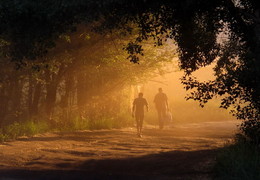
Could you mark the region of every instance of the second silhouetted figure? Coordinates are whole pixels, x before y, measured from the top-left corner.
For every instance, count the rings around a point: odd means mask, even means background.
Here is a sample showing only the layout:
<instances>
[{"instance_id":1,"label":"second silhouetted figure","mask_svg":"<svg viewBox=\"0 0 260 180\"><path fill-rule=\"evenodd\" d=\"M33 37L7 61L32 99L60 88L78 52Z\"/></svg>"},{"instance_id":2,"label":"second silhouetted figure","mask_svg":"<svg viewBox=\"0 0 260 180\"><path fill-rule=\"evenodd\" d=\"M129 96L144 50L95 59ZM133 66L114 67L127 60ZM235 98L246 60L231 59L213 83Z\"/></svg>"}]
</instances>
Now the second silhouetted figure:
<instances>
[{"instance_id":1,"label":"second silhouetted figure","mask_svg":"<svg viewBox=\"0 0 260 180\"><path fill-rule=\"evenodd\" d=\"M155 95L154 101L158 115L159 124L159 128L162 129L163 129L164 125L164 120L165 122L166 115L168 108L168 99L165 93L163 93L162 88L158 88L159 92Z\"/></svg>"}]
</instances>

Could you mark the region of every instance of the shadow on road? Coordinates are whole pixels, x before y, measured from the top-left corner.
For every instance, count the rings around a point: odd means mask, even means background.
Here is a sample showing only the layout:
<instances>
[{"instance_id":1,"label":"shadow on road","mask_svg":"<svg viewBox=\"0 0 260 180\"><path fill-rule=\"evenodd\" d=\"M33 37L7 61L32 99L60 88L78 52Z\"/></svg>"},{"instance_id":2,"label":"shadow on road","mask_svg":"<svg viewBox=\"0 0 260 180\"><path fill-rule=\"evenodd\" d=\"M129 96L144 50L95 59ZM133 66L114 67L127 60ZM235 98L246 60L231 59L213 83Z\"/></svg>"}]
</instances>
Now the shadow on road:
<instances>
[{"instance_id":1,"label":"shadow on road","mask_svg":"<svg viewBox=\"0 0 260 180\"><path fill-rule=\"evenodd\" d=\"M105 179L170 179L183 179L187 180L192 179L211 179L212 173L212 167L214 163L215 156L220 149L213 149L209 150L189 151L173 151L147 155L133 158L115 159L90 160L74 163L62 163L54 164L54 170L50 170L32 169L33 170L24 169L0 170L0 179L24 179L33 180L35 179L40 180L51 179L55 180L84 179Z\"/></svg>"}]
</instances>

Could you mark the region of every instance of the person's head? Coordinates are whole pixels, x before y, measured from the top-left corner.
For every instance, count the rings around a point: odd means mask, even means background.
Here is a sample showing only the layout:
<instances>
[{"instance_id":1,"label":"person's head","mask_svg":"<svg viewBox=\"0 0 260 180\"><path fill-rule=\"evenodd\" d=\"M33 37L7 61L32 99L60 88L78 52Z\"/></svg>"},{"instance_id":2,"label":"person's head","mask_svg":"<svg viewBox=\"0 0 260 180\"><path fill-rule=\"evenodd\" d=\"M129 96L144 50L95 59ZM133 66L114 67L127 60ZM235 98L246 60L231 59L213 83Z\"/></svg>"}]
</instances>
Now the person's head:
<instances>
[{"instance_id":1,"label":"person's head","mask_svg":"<svg viewBox=\"0 0 260 180\"><path fill-rule=\"evenodd\" d=\"M157 90L161 93L163 91L162 88L160 88Z\"/></svg>"},{"instance_id":2,"label":"person's head","mask_svg":"<svg viewBox=\"0 0 260 180\"><path fill-rule=\"evenodd\" d=\"M141 97L139 98L143 97L143 93L140 92L138 95L138 97Z\"/></svg>"}]
</instances>

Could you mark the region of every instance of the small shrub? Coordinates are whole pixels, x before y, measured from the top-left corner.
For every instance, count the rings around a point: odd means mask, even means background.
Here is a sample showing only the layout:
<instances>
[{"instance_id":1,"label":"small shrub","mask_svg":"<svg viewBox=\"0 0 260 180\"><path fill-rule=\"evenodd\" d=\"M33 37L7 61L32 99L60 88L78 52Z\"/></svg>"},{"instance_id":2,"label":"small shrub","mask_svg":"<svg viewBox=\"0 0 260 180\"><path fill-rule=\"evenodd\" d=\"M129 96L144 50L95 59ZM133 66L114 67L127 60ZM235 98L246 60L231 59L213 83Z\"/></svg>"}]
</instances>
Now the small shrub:
<instances>
[{"instance_id":1,"label":"small shrub","mask_svg":"<svg viewBox=\"0 0 260 180\"><path fill-rule=\"evenodd\" d=\"M84 130L89 129L89 124L88 119L82 118L77 117L77 119L76 117L73 121L72 119L72 125L71 123L72 130Z\"/></svg>"},{"instance_id":2,"label":"small shrub","mask_svg":"<svg viewBox=\"0 0 260 180\"><path fill-rule=\"evenodd\" d=\"M22 124L21 123L21 128L22 132L21 135L29 136L30 137L36 134L42 133L48 131L49 129L47 123L43 122L40 122L36 123L32 121L28 121L26 122Z\"/></svg>"},{"instance_id":3,"label":"small shrub","mask_svg":"<svg viewBox=\"0 0 260 180\"><path fill-rule=\"evenodd\" d=\"M1 143L5 142L8 138L9 137L5 134L0 133L0 143Z\"/></svg>"},{"instance_id":4,"label":"small shrub","mask_svg":"<svg viewBox=\"0 0 260 180\"><path fill-rule=\"evenodd\" d=\"M114 125L114 120L113 118L109 118L101 117L101 118L93 120L90 120L89 123L89 128L92 130L109 129L112 129Z\"/></svg>"},{"instance_id":5,"label":"small shrub","mask_svg":"<svg viewBox=\"0 0 260 180\"><path fill-rule=\"evenodd\" d=\"M113 128L121 128L126 127L133 126L133 125L135 121L132 117L130 113L124 112L126 113L123 113L119 114L116 118L112 119L114 120L114 123Z\"/></svg>"},{"instance_id":6,"label":"small shrub","mask_svg":"<svg viewBox=\"0 0 260 180\"><path fill-rule=\"evenodd\" d=\"M9 125L5 128L4 128L3 132L8 136L8 138L12 139L16 139L19 136L25 135L23 134L23 130L21 124L17 122L12 123L14 124Z\"/></svg>"}]
</instances>

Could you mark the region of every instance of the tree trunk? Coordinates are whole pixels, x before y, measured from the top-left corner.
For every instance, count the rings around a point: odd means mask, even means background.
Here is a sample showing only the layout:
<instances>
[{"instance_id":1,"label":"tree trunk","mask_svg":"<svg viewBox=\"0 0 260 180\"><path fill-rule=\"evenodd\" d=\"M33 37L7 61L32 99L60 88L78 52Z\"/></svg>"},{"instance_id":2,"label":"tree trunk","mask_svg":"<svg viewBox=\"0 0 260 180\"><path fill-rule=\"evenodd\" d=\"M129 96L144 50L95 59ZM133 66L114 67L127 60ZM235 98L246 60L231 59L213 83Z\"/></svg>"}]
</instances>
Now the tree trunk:
<instances>
[{"instance_id":1,"label":"tree trunk","mask_svg":"<svg viewBox=\"0 0 260 180\"><path fill-rule=\"evenodd\" d=\"M77 74L77 104L80 118L81 117L82 117L84 113L84 107L86 103L86 95L85 78L85 74L81 72Z\"/></svg>"},{"instance_id":2,"label":"tree trunk","mask_svg":"<svg viewBox=\"0 0 260 180\"><path fill-rule=\"evenodd\" d=\"M6 93L6 83L3 83L0 89L0 97L1 101L0 106L0 127L3 127L4 123L4 120L7 113L8 105L8 99Z\"/></svg>"},{"instance_id":3,"label":"tree trunk","mask_svg":"<svg viewBox=\"0 0 260 180\"><path fill-rule=\"evenodd\" d=\"M33 84L32 75L33 74L29 73L28 86L28 94L27 99L28 111L29 119L32 115L32 107L33 93Z\"/></svg>"},{"instance_id":4,"label":"tree trunk","mask_svg":"<svg viewBox=\"0 0 260 180\"><path fill-rule=\"evenodd\" d=\"M22 112L23 110L21 106L22 104L22 98L24 82L23 81L18 79L18 77L16 77L12 83L13 89L11 100L11 105L10 109L12 112L12 113L17 121L23 120L21 118Z\"/></svg>"},{"instance_id":5,"label":"tree trunk","mask_svg":"<svg viewBox=\"0 0 260 180\"><path fill-rule=\"evenodd\" d=\"M58 86L56 82L52 82L51 84L47 85L47 89L46 102L46 112L47 116L51 121L52 117L52 116L54 112L54 110L56 99L57 86Z\"/></svg>"},{"instance_id":6,"label":"tree trunk","mask_svg":"<svg viewBox=\"0 0 260 180\"><path fill-rule=\"evenodd\" d=\"M42 84L39 82L37 82L34 89L32 104L32 115L34 116L38 114L39 100L40 100L41 92Z\"/></svg>"}]
</instances>

